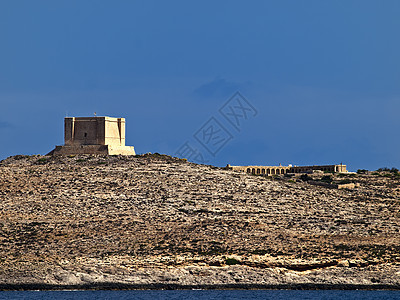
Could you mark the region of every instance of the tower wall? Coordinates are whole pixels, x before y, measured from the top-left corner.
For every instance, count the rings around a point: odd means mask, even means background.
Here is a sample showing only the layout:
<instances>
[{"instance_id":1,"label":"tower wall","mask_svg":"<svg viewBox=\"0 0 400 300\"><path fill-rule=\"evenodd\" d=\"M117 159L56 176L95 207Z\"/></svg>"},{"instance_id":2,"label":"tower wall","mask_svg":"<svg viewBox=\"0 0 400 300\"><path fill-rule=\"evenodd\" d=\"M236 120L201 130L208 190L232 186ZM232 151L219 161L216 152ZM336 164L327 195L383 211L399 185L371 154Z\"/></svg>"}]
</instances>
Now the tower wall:
<instances>
[{"instance_id":1,"label":"tower wall","mask_svg":"<svg viewBox=\"0 0 400 300\"><path fill-rule=\"evenodd\" d=\"M64 120L65 125L64 140L65 145L102 145L125 146L125 118L95 117L69 117Z\"/></svg>"}]
</instances>

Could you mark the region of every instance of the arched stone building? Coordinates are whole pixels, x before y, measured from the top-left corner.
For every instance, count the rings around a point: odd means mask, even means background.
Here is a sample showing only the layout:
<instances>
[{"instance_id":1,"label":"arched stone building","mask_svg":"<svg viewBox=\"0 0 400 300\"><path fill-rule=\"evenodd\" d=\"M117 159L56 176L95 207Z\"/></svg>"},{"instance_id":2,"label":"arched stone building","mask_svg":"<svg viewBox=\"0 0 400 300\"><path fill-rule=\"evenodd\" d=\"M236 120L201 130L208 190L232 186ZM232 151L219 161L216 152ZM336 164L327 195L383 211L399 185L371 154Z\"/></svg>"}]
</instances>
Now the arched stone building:
<instances>
[{"instance_id":1,"label":"arched stone building","mask_svg":"<svg viewBox=\"0 0 400 300\"><path fill-rule=\"evenodd\" d=\"M228 164L226 168L239 171L245 172L250 174L259 175L269 176L274 175L279 175L289 173L311 173L316 170L327 172L338 173L343 173L347 172L346 165L341 164L339 165L302 166L290 166L292 165L286 166L232 166Z\"/></svg>"}]
</instances>

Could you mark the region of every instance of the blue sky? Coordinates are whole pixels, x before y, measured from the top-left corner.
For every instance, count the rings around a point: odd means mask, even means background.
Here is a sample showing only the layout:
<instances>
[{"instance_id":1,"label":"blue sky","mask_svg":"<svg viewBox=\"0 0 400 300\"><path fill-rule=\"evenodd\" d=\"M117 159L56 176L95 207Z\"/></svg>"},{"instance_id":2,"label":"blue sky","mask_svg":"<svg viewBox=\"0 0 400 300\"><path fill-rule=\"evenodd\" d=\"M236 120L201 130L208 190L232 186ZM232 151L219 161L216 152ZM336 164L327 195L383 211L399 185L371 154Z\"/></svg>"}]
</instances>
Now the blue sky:
<instances>
[{"instance_id":1,"label":"blue sky","mask_svg":"<svg viewBox=\"0 0 400 300\"><path fill-rule=\"evenodd\" d=\"M63 143L63 120L65 116L90 116L94 114L125 117L127 124L127 144L135 146L137 153L156 152L174 155L186 141L211 164L222 166L228 164L296 165L346 163L351 171L359 168L400 167L399 115L400 107L400 1L394 1L190 1L22 1L0 1L0 159L17 154L44 154ZM210 154L193 136L213 116L232 137L215 155ZM241 120L239 132L218 111L238 90L258 112Z\"/></svg>"}]
</instances>

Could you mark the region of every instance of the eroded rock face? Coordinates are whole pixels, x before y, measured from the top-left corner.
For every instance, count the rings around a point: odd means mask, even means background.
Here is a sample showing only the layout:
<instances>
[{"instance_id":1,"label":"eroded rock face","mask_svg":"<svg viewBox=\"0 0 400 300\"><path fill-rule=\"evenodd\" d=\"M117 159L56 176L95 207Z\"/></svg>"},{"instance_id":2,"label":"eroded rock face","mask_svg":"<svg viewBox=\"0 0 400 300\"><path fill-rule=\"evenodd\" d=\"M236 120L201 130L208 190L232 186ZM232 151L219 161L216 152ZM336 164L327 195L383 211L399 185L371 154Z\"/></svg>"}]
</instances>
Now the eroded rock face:
<instances>
[{"instance_id":1,"label":"eroded rock face","mask_svg":"<svg viewBox=\"0 0 400 300\"><path fill-rule=\"evenodd\" d=\"M229 285L258 286L307 284L312 285L378 285L400 286L400 245L399 180L397 176L355 175L351 178L357 188L350 190L338 190L312 185L295 178L277 178L273 180L218 168L190 163L166 156L144 155L135 157L82 155L53 157L33 156L15 156L0 162L0 287L22 284L34 284L56 286L92 286L104 284L124 284L132 287L155 286L184 286L188 287ZM332 178L338 181L344 178Z\"/></svg>"}]
</instances>

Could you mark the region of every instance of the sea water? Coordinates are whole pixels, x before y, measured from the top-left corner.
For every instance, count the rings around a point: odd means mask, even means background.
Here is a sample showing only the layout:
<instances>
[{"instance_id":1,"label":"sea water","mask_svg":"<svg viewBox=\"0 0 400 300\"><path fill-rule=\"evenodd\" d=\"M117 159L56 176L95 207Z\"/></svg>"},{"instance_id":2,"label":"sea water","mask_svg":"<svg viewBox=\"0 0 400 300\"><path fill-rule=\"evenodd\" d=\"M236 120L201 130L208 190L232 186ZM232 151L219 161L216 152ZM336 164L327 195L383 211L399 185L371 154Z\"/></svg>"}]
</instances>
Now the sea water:
<instances>
[{"instance_id":1,"label":"sea water","mask_svg":"<svg viewBox=\"0 0 400 300\"><path fill-rule=\"evenodd\" d=\"M202 299L206 300L221 299L231 300L254 299L258 299L289 300L293 299L316 300L337 300L386 299L400 300L400 291L366 291L355 290L351 291L333 290L237 290L153 290L151 291L6 291L0 292L0 299L25 299L29 300L42 299L52 299L71 300L75 299L86 300L117 299L126 300L130 299L145 300L171 299L174 300L187 300Z\"/></svg>"}]
</instances>

